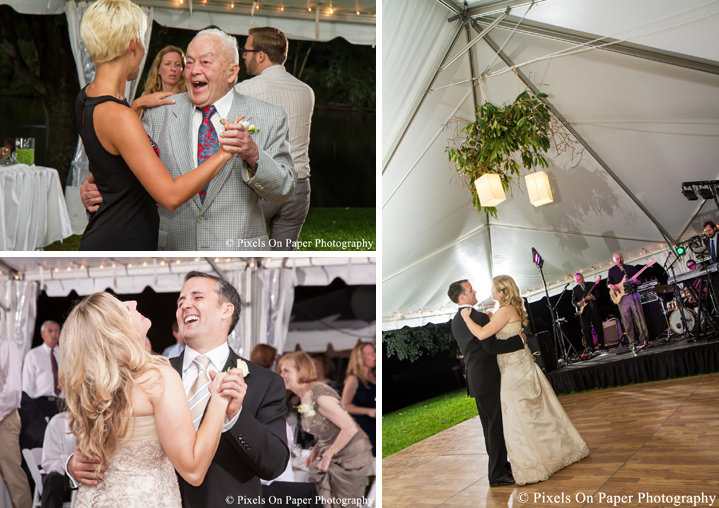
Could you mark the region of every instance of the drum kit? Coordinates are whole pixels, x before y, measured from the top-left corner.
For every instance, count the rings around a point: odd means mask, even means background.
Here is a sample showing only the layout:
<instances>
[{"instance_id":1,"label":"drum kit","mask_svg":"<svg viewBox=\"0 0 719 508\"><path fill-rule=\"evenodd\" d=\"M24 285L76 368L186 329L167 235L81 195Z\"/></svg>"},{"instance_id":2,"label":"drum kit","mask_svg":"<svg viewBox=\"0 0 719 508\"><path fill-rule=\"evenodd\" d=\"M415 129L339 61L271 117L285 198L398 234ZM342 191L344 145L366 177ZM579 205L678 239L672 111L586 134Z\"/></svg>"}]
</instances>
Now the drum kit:
<instances>
[{"instance_id":1,"label":"drum kit","mask_svg":"<svg viewBox=\"0 0 719 508\"><path fill-rule=\"evenodd\" d=\"M696 309L698 305L695 297L688 288L680 289L679 296L675 296L675 290L674 286L666 284L667 285L659 285L654 288L654 292L657 294L665 309L664 313L668 323L669 328L676 334L693 333L699 324ZM686 330L685 328L684 321L686 321ZM683 314L684 320L681 319Z\"/></svg>"},{"instance_id":2,"label":"drum kit","mask_svg":"<svg viewBox=\"0 0 719 508\"><path fill-rule=\"evenodd\" d=\"M649 295L655 295L653 299L660 299L667 326L670 339L673 335L683 335L687 334L698 335L708 326L717 329L715 306L712 302L710 285L707 277L719 269L719 263L713 264L706 264L700 269L680 274L675 277L669 277L668 284L655 285L651 289Z\"/></svg>"}]
</instances>

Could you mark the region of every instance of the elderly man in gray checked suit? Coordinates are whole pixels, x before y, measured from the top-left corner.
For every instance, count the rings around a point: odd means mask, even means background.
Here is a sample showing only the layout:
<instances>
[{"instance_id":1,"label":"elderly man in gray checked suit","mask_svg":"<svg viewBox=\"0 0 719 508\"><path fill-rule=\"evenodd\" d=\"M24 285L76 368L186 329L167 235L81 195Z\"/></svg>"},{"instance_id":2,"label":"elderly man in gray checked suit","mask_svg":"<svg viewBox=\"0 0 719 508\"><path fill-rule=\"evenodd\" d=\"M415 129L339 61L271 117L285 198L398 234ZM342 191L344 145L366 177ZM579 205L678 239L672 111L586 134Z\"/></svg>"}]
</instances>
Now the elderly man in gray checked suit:
<instances>
[{"instance_id":1,"label":"elderly man in gray checked suit","mask_svg":"<svg viewBox=\"0 0 719 508\"><path fill-rule=\"evenodd\" d=\"M198 156L210 122L217 133L224 131L220 119L233 121L236 117L255 125L258 131L251 134L244 128L227 131L236 137L237 155L229 162L201 193L172 212L160 207L159 250L270 250L259 198L272 202L285 202L293 193L297 178L290 153L287 115L281 108L234 92L239 70L239 53L236 39L217 29L208 29L198 33L188 46L185 73L188 92L163 101L163 106L144 110L142 121L148 134L158 145L161 160L175 179L198 166ZM83 203L89 211L103 199L90 179L83 184L81 192Z\"/></svg>"}]
</instances>

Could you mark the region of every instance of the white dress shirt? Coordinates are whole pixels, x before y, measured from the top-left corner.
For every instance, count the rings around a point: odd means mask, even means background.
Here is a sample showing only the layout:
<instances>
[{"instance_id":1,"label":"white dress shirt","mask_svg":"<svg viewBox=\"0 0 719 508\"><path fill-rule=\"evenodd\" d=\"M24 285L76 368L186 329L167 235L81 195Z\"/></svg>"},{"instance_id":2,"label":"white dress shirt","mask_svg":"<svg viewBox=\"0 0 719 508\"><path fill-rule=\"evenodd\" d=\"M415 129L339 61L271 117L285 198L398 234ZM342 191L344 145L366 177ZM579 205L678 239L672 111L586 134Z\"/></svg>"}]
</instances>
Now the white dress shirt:
<instances>
[{"instance_id":1,"label":"white dress shirt","mask_svg":"<svg viewBox=\"0 0 719 508\"><path fill-rule=\"evenodd\" d=\"M314 92L310 86L296 78L286 71L283 65L273 65L263 70L261 74L237 84L235 88L237 92L266 102L284 109L288 114L289 139L293 164L298 173L298 179L310 177L309 157L308 152L310 137L311 120L315 101ZM252 121L258 129L262 128L258 121Z\"/></svg>"},{"instance_id":2,"label":"white dress shirt","mask_svg":"<svg viewBox=\"0 0 719 508\"><path fill-rule=\"evenodd\" d=\"M162 355L168 358L173 358L179 356L183 352L185 345L180 345L176 343L176 344L170 346L165 349L162 353Z\"/></svg>"},{"instance_id":3,"label":"white dress shirt","mask_svg":"<svg viewBox=\"0 0 719 508\"><path fill-rule=\"evenodd\" d=\"M186 345L184 353L182 371L182 380L186 394L192 386L199 375L201 370L199 364L193 360L201 354ZM211 360L207 367L207 373L211 370L217 372L221 372L229 357L230 349L226 342L203 355ZM236 422L241 412L241 408L240 410L231 421L225 415L225 422L223 426L222 433L232 428Z\"/></svg>"},{"instance_id":4,"label":"white dress shirt","mask_svg":"<svg viewBox=\"0 0 719 508\"><path fill-rule=\"evenodd\" d=\"M20 407L22 393L21 376L21 361L20 354L15 344L0 335L0 422L9 414Z\"/></svg>"},{"instance_id":5,"label":"white dress shirt","mask_svg":"<svg viewBox=\"0 0 719 508\"><path fill-rule=\"evenodd\" d=\"M231 122L235 118L228 118L232 103L233 98L231 89L228 93L213 104L217 111L210 119L215 129L219 139L219 134L225 131L225 127L220 123L219 119L224 119ZM198 165L197 148L198 144L199 130L203 117L202 112L195 107L192 115L193 155L196 168Z\"/></svg>"},{"instance_id":6,"label":"white dress shirt","mask_svg":"<svg viewBox=\"0 0 719 508\"><path fill-rule=\"evenodd\" d=\"M33 399L44 396L51 397L55 397L54 382L53 372L50 357L51 350L44 342L42 345L32 349L26 355L22 371L22 390L28 394ZM60 355L59 346L54 348L53 352L59 368L60 362ZM65 393L61 391L58 397L65 398Z\"/></svg>"},{"instance_id":7,"label":"white dress shirt","mask_svg":"<svg viewBox=\"0 0 719 508\"><path fill-rule=\"evenodd\" d=\"M47 426L44 438L41 465L44 474L55 472L65 475L65 465L70 455L72 455L76 447L76 437L70 432L69 421L69 417L70 413L68 411L56 414L49 422Z\"/></svg>"}]
</instances>

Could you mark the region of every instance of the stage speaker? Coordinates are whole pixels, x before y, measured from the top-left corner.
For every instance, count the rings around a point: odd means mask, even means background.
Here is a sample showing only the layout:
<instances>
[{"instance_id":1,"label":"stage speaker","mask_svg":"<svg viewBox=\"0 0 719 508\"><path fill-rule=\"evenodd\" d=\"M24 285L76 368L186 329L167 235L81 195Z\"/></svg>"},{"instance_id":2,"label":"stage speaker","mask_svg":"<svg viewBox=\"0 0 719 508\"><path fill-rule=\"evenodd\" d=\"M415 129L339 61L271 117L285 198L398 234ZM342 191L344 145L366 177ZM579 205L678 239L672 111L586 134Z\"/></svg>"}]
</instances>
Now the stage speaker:
<instances>
[{"instance_id":1,"label":"stage speaker","mask_svg":"<svg viewBox=\"0 0 719 508\"><path fill-rule=\"evenodd\" d=\"M663 312L661 300L655 300L655 301L644 303L642 306L648 330L648 340L652 341L657 339L662 333L666 331L668 327Z\"/></svg>"},{"instance_id":2,"label":"stage speaker","mask_svg":"<svg viewBox=\"0 0 719 508\"><path fill-rule=\"evenodd\" d=\"M555 354L553 341L549 331L543 331L533 335L527 335L527 343L535 361L540 368L545 372L549 372L557 368L557 362Z\"/></svg>"},{"instance_id":3,"label":"stage speaker","mask_svg":"<svg viewBox=\"0 0 719 508\"><path fill-rule=\"evenodd\" d=\"M612 346L618 343L620 331L618 322L616 318L603 322L604 340L606 346Z\"/></svg>"}]
</instances>

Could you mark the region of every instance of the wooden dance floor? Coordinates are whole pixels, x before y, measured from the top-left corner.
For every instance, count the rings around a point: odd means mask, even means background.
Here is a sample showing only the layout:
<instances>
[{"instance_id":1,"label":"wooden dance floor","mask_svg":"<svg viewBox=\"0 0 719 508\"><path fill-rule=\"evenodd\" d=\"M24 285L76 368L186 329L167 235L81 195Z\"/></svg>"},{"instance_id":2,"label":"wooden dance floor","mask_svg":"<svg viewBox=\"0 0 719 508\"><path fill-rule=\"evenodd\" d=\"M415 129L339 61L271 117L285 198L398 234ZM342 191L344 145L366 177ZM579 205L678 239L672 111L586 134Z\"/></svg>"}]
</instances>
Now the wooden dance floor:
<instances>
[{"instance_id":1,"label":"wooden dance floor","mask_svg":"<svg viewBox=\"0 0 719 508\"><path fill-rule=\"evenodd\" d=\"M382 506L389 508L414 507L591 507L634 507L719 506L719 373L700 376L641 384L560 397L561 403L590 448L590 456L558 472L547 481L529 485L490 488L487 479L487 456L480 422L477 416L382 460Z\"/></svg>"}]
</instances>

